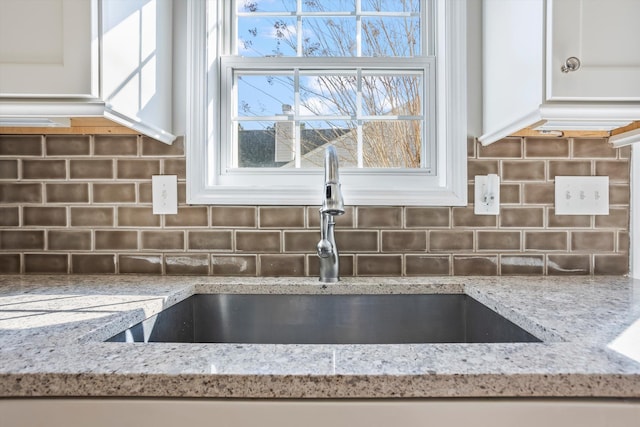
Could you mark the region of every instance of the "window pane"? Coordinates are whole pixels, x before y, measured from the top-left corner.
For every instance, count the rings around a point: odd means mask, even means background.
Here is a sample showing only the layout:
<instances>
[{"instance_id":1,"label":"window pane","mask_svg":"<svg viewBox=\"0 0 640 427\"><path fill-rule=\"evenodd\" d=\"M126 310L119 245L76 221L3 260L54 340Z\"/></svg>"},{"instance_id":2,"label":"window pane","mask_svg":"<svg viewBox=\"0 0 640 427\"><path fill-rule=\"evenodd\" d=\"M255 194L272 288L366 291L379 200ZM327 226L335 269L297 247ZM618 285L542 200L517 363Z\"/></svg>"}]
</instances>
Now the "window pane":
<instances>
[{"instance_id":1,"label":"window pane","mask_svg":"<svg viewBox=\"0 0 640 427\"><path fill-rule=\"evenodd\" d=\"M325 152L325 148L329 145L335 146L338 153L339 161L341 167L357 167L357 130L355 122L345 121L307 121L301 123L300 127L302 159L300 163L303 168L323 167Z\"/></svg>"},{"instance_id":2,"label":"window pane","mask_svg":"<svg viewBox=\"0 0 640 427\"><path fill-rule=\"evenodd\" d=\"M239 56L252 57L279 56L295 56L297 47L296 27L296 23L295 19L284 17L238 17L238 38L237 47Z\"/></svg>"},{"instance_id":3,"label":"window pane","mask_svg":"<svg viewBox=\"0 0 640 427\"><path fill-rule=\"evenodd\" d=\"M421 54L420 37L420 23L419 18L375 17L366 17L362 19L362 56L367 57L413 57Z\"/></svg>"},{"instance_id":4,"label":"window pane","mask_svg":"<svg viewBox=\"0 0 640 427\"><path fill-rule=\"evenodd\" d=\"M279 165L275 157L275 129L274 122L256 122L242 122L238 124L237 147L237 167L242 168L278 167Z\"/></svg>"},{"instance_id":5,"label":"window pane","mask_svg":"<svg viewBox=\"0 0 640 427\"><path fill-rule=\"evenodd\" d=\"M395 74L387 75L384 74L380 75L371 75L363 76L362 88L363 114L371 116L378 115L401 115L418 116L422 114L422 104L421 100L422 84L422 75L415 74L401 75Z\"/></svg>"},{"instance_id":6,"label":"window pane","mask_svg":"<svg viewBox=\"0 0 640 427\"><path fill-rule=\"evenodd\" d=\"M420 10L420 0L362 0L361 7L363 11L394 12L405 12L418 13Z\"/></svg>"},{"instance_id":7,"label":"window pane","mask_svg":"<svg viewBox=\"0 0 640 427\"><path fill-rule=\"evenodd\" d=\"M303 12L355 12L355 0L333 0L329 1L325 0L303 0L302 4L302 8Z\"/></svg>"},{"instance_id":8,"label":"window pane","mask_svg":"<svg viewBox=\"0 0 640 427\"><path fill-rule=\"evenodd\" d=\"M356 33L356 20L352 17L319 17L315 18L303 18L302 25L303 38L302 43L304 56L326 56L330 57L341 56L357 56Z\"/></svg>"},{"instance_id":9,"label":"window pane","mask_svg":"<svg viewBox=\"0 0 640 427\"><path fill-rule=\"evenodd\" d=\"M237 12L240 13L281 12L295 12L297 0L280 0L276 1L264 0L237 0Z\"/></svg>"},{"instance_id":10,"label":"window pane","mask_svg":"<svg viewBox=\"0 0 640 427\"><path fill-rule=\"evenodd\" d=\"M363 124L363 161L364 167L377 168L417 168L421 167L422 143L422 125L420 121L371 121Z\"/></svg>"},{"instance_id":11,"label":"window pane","mask_svg":"<svg viewBox=\"0 0 640 427\"><path fill-rule=\"evenodd\" d=\"M283 114L283 106L286 105L292 106L294 102L293 83L293 76L289 74L259 75L243 75L241 74L237 76L237 103L238 109L236 113L238 117L274 116Z\"/></svg>"},{"instance_id":12,"label":"window pane","mask_svg":"<svg viewBox=\"0 0 640 427\"><path fill-rule=\"evenodd\" d=\"M350 75L301 75L300 80L300 114L304 116L309 115L324 116L328 115L339 116L355 116L357 110L356 99L357 82L355 73Z\"/></svg>"}]
</instances>

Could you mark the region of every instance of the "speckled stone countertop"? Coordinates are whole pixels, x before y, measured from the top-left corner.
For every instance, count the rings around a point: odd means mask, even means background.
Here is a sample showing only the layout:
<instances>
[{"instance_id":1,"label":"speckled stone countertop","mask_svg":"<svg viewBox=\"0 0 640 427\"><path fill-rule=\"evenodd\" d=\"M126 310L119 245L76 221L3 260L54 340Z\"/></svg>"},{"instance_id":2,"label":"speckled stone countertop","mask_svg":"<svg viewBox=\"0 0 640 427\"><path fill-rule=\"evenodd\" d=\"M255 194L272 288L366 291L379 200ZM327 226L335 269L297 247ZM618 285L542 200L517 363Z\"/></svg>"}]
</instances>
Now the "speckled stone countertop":
<instances>
[{"instance_id":1,"label":"speckled stone countertop","mask_svg":"<svg viewBox=\"0 0 640 427\"><path fill-rule=\"evenodd\" d=\"M640 281L619 277L571 277L563 278L528 277L348 278L335 285L322 286L314 278L246 278L129 276L0 276L0 396L126 396L273 398L351 398L539 396L640 397ZM295 345L235 344L111 343L104 340L193 293L466 293L542 339L542 343L466 344L339 345Z\"/></svg>"}]
</instances>

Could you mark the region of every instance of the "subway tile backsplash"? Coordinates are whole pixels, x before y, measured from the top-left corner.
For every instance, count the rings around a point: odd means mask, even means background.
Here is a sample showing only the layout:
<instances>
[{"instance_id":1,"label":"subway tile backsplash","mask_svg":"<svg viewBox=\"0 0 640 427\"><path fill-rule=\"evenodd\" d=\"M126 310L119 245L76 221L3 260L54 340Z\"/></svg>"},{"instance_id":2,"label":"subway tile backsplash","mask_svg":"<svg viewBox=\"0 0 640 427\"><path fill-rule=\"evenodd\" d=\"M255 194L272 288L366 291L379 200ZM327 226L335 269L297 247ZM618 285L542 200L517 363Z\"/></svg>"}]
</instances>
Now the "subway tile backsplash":
<instances>
[{"instance_id":1,"label":"subway tile backsplash","mask_svg":"<svg viewBox=\"0 0 640 427\"><path fill-rule=\"evenodd\" d=\"M319 235L318 206L195 206L185 204L185 147L180 139L171 147L145 137L90 135L0 135L0 274L131 274L273 276L317 276L318 264L315 248ZM629 236L629 148L614 151L605 139L525 138L510 137L486 147L470 140L468 148L470 206L463 207L347 206L345 215L337 218L336 237L341 255L341 276L506 275L626 274L628 270ZM554 178L559 175L606 175L610 177L610 216L556 216L554 210ZM473 213L473 176L497 172L501 177L501 207L499 216L478 216ZM179 210L177 215L152 216L150 179L153 174L178 175Z\"/></svg>"}]
</instances>

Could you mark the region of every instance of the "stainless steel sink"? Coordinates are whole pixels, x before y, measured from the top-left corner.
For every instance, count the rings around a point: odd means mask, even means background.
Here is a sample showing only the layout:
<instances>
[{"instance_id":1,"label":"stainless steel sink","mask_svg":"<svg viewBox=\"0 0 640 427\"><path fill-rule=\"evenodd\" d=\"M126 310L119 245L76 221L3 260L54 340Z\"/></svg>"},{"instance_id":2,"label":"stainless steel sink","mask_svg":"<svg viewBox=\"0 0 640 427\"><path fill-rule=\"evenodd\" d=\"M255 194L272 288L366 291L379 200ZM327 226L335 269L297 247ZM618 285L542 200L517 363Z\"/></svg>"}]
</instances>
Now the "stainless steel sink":
<instances>
[{"instance_id":1,"label":"stainless steel sink","mask_svg":"<svg viewBox=\"0 0 640 427\"><path fill-rule=\"evenodd\" d=\"M343 295L196 294L110 338L111 342L241 343L286 344L371 344L541 342L537 338L467 295L461 294Z\"/></svg>"}]
</instances>

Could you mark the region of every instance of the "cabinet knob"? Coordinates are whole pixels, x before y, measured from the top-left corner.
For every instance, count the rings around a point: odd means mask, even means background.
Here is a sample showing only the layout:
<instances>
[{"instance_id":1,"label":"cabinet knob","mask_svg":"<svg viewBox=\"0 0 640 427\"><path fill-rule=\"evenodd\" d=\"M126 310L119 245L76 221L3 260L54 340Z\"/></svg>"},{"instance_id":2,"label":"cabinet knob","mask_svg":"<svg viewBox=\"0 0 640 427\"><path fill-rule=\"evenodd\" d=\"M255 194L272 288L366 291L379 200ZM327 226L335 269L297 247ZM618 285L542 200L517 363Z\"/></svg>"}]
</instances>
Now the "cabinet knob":
<instances>
[{"instance_id":1,"label":"cabinet knob","mask_svg":"<svg viewBox=\"0 0 640 427\"><path fill-rule=\"evenodd\" d=\"M564 73L567 73L575 71L579 69L581 65L581 64L580 60L576 57L569 57L561 67L561 71Z\"/></svg>"}]
</instances>

